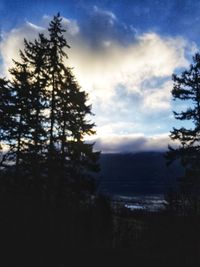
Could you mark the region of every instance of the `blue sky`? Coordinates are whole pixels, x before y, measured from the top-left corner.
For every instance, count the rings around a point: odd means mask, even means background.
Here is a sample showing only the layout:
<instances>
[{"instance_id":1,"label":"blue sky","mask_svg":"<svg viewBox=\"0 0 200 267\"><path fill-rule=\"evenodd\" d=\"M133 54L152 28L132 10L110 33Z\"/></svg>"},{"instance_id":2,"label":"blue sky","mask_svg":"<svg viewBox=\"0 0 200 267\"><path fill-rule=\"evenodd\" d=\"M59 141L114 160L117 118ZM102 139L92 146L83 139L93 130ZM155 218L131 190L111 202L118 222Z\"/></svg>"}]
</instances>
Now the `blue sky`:
<instances>
[{"instance_id":1,"label":"blue sky","mask_svg":"<svg viewBox=\"0 0 200 267\"><path fill-rule=\"evenodd\" d=\"M168 136L173 126L181 126L182 124L173 118L172 109L186 109L186 103L173 103L170 92L172 88L171 76L174 72L178 73L190 64L194 54L198 49L200 40L200 1L190 0L120 0L86 1L50 0L46 1L42 0L14 0L0 0L1 59L0 68L1 75L8 75L7 70L12 64L11 58L18 58L17 50L23 47L23 38L34 39L40 31L44 33L52 16L59 11L63 17L63 26L67 28L66 38L71 46L68 64L74 67L74 72L82 88L89 93L89 101L93 104L94 120L97 126L96 147L105 152L128 152L165 149L169 141Z\"/></svg>"}]
</instances>

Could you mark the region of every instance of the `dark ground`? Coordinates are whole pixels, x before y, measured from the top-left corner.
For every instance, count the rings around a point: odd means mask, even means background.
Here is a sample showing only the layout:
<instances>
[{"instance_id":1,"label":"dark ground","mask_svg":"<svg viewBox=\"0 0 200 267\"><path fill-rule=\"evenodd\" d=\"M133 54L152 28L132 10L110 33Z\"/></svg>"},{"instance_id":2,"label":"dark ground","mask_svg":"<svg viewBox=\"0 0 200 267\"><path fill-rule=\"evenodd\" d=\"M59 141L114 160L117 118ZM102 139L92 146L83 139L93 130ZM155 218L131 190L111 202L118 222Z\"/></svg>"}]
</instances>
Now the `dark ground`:
<instances>
[{"instance_id":1,"label":"dark ground","mask_svg":"<svg viewBox=\"0 0 200 267\"><path fill-rule=\"evenodd\" d=\"M70 208L62 205L51 205L41 200L19 196L10 196L5 194L1 196L0 205L0 241L2 246L1 253L6 259L8 265L3 264L0 266L82 266L85 261L90 266L187 266L200 266L200 218L196 216L179 216L170 214L165 212L161 213L127 213L127 212L115 214L110 212L109 208L103 198L96 202L95 207L83 208L76 206Z\"/></svg>"}]
</instances>

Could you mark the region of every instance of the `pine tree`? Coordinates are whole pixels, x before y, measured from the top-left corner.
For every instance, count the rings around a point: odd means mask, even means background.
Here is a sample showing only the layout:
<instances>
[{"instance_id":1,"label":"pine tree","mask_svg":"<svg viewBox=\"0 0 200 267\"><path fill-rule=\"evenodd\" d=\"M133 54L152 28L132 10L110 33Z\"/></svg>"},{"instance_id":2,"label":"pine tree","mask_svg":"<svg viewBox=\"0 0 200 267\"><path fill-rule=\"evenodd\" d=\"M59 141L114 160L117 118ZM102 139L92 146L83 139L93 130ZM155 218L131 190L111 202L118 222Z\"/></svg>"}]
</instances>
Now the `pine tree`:
<instances>
[{"instance_id":1,"label":"pine tree","mask_svg":"<svg viewBox=\"0 0 200 267\"><path fill-rule=\"evenodd\" d=\"M9 81L4 78L1 78L0 81L0 150L1 154L0 163L0 168L5 167L4 165L6 157L5 153L3 150L5 150L5 146L9 141L9 134L10 130L12 127L12 119L11 114L12 110L11 99L12 99L11 88L9 82Z\"/></svg>"},{"instance_id":2,"label":"pine tree","mask_svg":"<svg viewBox=\"0 0 200 267\"><path fill-rule=\"evenodd\" d=\"M31 92L30 75L29 71L28 71L26 63L21 63L14 61L15 66L11 70L10 68L10 72L13 78L11 82L12 88L12 98L11 102L13 107L12 111L13 123L13 127L10 131L9 135L10 141L10 152L15 154L15 158L16 174L18 176L20 172L26 172L26 169L21 166L25 163L26 156L28 149L28 139L30 126L28 122L31 107L30 96Z\"/></svg>"},{"instance_id":3,"label":"pine tree","mask_svg":"<svg viewBox=\"0 0 200 267\"><path fill-rule=\"evenodd\" d=\"M182 197L184 195L188 203L191 202L196 203L197 197L200 191L200 125L200 54L196 54L193 58L194 62L189 69L184 71L180 76L174 74L173 79L174 83L172 93L174 100L179 100L187 102L188 106L186 110L178 112L174 111L174 115L177 120L186 121L190 121L191 125L191 128L182 127L180 128L173 128L170 136L172 140L177 140L181 143L178 148L173 148L169 146L169 150L167 154L168 161L171 162L179 158L181 162L185 169L185 175L182 179L181 190Z\"/></svg>"},{"instance_id":4,"label":"pine tree","mask_svg":"<svg viewBox=\"0 0 200 267\"><path fill-rule=\"evenodd\" d=\"M62 79L63 71L65 67L63 64L63 58L67 58L67 54L64 52L64 48L69 48L69 46L63 35L64 29L62 29L61 20L59 13L56 17L55 15L54 18L50 23L49 28L48 30L50 35L49 44L49 56L48 60L49 66L48 65L49 77L49 85L51 88L50 95L49 100L50 98L50 132L49 130L50 139L49 150L50 164L52 163L53 155L55 147L56 138L57 137L53 134L56 133L55 127L56 121L56 103L58 99L58 93L61 89L60 87Z\"/></svg>"},{"instance_id":5,"label":"pine tree","mask_svg":"<svg viewBox=\"0 0 200 267\"><path fill-rule=\"evenodd\" d=\"M91 114L91 107L86 105L87 98L87 94L81 90L74 78L71 71L64 63L68 57L65 51L69 46L66 41L63 34L65 31L62 27L60 14L59 14L50 22L49 33L49 50L48 63L49 79L48 83L50 87L49 96L50 119L49 136L49 170L50 182L55 186L56 173L57 173L56 169L60 166L59 163L61 163L61 171L68 177L68 181L71 180L73 184L78 184L83 189L80 183L84 181L80 174L83 174L87 169L87 177L89 177L89 170L97 171L97 167L98 153L93 153L93 145L86 144L83 140L84 135L96 133L92 129L94 124L87 122L85 118L86 116ZM54 160L60 158L60 162Z\"/></svg>"},{"instance_id":6,"label":"pine tree","mask_svg":"<svg viewBox=\"0 0 200 267\"><path fill-rule=\"evenodd\" d=\"M24 52L20 51L20 54L22 61L27 63L28 68L30 72L30 77L31 89L29 97L30 104L29 107L29 116L28 121L29 127L29 141L28 154L26 160L29 164L29 171L32 175L36 186L40 185L39 176L41 176L41 171L45 164L47 135L45 127L46 119L45 111L46 111L48 107L47 101L47 90L48 76L46 68L46 61L48 45L47 44L47 40L41 33L38 39L33 42L28 42L25 38L24 43Z\"/></svg>"},{"instance_id":7,"label":"pine tree","mask_svg":"<svg viewBox=\"0 0 200 267\"><path fill-rule=\"evenodd\" d=\"M10 149L8 154L12 155L15 162L15 171L16 177L22 177L39 187L41 186L41 178L47 180L46 184L51 195L58 191L67 192L78 192L80 196L82 193L88 191L91 186L91 173L98 170L98 162L99 152L93 152L93 144L87 144L84 140L85 135L91 135L96 132L93 130L94 124L86 119L88 115L92 115L91 110L91 106L86 104L88 96L80 87L75 79L70 68L66 66L66 61L67 57L66 50L69 46L63 34L65 31L62 26L62 19L59 14L50 22L48 38L41 34L36 41L30 42L24 39L24 50L20 51L20 62L14 61L14 66L10 71L12 76L12 80L8 82L2 79L0 85L1 91L0 108L5 115L7 111L5 103L9 103L9 120L10 124L6 125L4 119L0 121L2 142L8 141Z\"/></svg>"},{"instance_id":8,"label":"pine tree","mask_svg":"<svg viewBox=\"0 0 200 267\"><path fill-rule=\"evenodd\" d=\"M99 170L97 162L99 157L99 152L93 152L93 144L88 144L84 142L85 135L92 135L96 132L93 130L94 124L87 120L86 117L88 115L92 115L91 106L86 104L88 95L82 90L76 81L70 69L66 68L63 82L61 84L61 89L58 93L60 101L58 104L58 122L59 128L58 128L61 151L61 168L70 178L71 184L74 190L80 193L83 189L88 190L91 185L91 178L90 176L92 172L96 172Z\"/></svg>"},{"instance_id":9,"label":"pine tree","mask_svg":"<svg viewBox=\"0 0 200 267\"><path fill-rule=\"evenodd\" d=\"M8 122L10 117L9 114L9 109L10 97L11 97L10 93L10 89L8 85L8 81L5 78L3 79L4 78L0 79L0 88L1 92L0 97L0 126L1 124L0 133L0 143L5 140L7 131L8 131Z\"/></svg>"}]
</instances>

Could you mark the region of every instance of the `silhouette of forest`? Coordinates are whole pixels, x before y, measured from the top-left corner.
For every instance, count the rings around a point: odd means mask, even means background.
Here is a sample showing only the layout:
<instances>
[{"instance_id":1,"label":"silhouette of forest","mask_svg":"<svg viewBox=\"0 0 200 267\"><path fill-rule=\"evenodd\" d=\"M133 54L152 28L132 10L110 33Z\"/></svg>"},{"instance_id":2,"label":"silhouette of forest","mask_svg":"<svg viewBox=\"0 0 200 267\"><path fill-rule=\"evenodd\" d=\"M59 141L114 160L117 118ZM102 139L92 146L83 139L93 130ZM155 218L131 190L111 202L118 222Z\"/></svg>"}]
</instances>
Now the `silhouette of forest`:
<instances>
[{"instance_id":1,"label":"silhouette of forest","mask_svg":"<svg viewBox=\"0 0 200 267\"><path fill-rule=\"evenodd\" d=\"M193 65L179 76L174 74L172 94L175 100L193 100L193 106L179 113L174 111L175 118L179 120L191 120L194 125L194 129L187 129L183 127L179 129L174 128L171 133L172 140L178 140L180 145L174 148L170 146L166 156L166 163L171 163L178 160L184 171L179 171L180 184L167 192L165 198L166 204L164 209L154 212L143 210L131 210L122 205L115 205L112 196L104 194L99 190L100 168L100 152L94 150L94 143L85 142L87 136L95 134L94 123L87 118L93 115L91 106L87 104L88 95L79 85L73 73L73 69L67 66L67 52L70 47L64 36L65 30L62 25L62 19L59 13L50 21L47 35L41 34L34 41L24 40L24 48L19 51L19 61L13 60L13 67L9 70L10 78L0 78L0 147L1 151L0 162L0 238L8 257L14 250L11 266L15 266L16 258L24 257L31 251L39 251L41 255L53 256L57 266L66 260L70 255L69 251L84 251L92 256L94 250L115 253L116 263L121 252L127 258L131 259L132 263L136 262L152 264L159 261L162 266L182 265L198 266L200 242L200 219L199 215L200 205L199 193L200 171L199 141L200 123L200 89L199 85L200 61L200 55L196 53ZM103 265L103 260L100 256L94 263ZM107 161L108 167L112 162ZM143 170L144 175L148 174Z\"/></svg>"}]
</instances>

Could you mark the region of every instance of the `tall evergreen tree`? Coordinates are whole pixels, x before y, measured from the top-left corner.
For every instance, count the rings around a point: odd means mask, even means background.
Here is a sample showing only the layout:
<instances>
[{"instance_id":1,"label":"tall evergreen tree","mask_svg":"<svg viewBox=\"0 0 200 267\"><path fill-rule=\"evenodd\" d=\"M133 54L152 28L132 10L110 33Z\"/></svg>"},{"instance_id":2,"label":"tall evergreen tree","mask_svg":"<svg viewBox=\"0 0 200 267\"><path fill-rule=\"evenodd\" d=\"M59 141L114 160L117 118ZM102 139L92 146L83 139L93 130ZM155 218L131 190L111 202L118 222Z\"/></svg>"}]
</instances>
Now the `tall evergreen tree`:
<instances>
[{"instance_id":1,"label":"tall evergreen tree","mask_svg":"<svg viewBox=\"0 0 200 267\"><path fill-rule=\"evenodd\" d=\"M97 164L99 153L93 151L93 144L87 144L84 140L84 136L94 134L94 124L86 119L87 115L91 115L91 106L87 105L87 94L80 87L73 76L72 71L65 63L67 58L66 50L69 46L63 34L65 31L62 26L62 19L58 13L49 24L49 36L47 37L41 34L35 42L24 41L24 50L20 51L20 62L14 61L14 66L10 71L13 79L9 82L2 79L0 85L1 92L0 107L6 115L7 110L5 106L6 100L12 108L9 113L12 123L12 127L4 125L4 120L0 121L1 125L1 136L4 143L6 135L10 148L10 153L14 155L16 171L16 176L22 176L27 177L36 183L34 185L40 185L41 176L48 180L47 184L50 192L54 192L59 189L79 192L88 191L88 185L91 185L91 173L98 170L98 164Z\"/></svg>"},{"instance_id":2,"label":"tall evergreen tree","mask_svg":"<svg viewBox=\"0 0 200 267\"><path fill-rule=\"evenodd\" d=\"M60 165L54 159L60 157L65 177L68 176L68 181L70 180L77 183L80 178L80 173L89 169L97 170L97 165L98 153L93 153L93 145L86 144L83 140L84 135L96 133L92 129L94 125L86 121L85 117L91 113L91 107L86 105L87 98L87 94L81 90L74 78L70 69L65 65L65 61L68 57L65 51L69 46L63 34L65 31L63 28L61 23L62 19L59 14L50 22L49 33L50 36L49 41L48 68L49 74L48 84L50 88L49 93L50 122L49 133L49 172L50 180L54 179L53 184L55 184L55 170L52 168L56 168ZM86 175L89 177L89 170ZM81 180L83 182L83 176Z\"/></svg>"},{"instance_id":3,"label":"tall evergreen tree","mask_svg":"<svg viewBox=\"0 0 200 267\"><path fill-rule=\"evenodd\" d=\"M193 59L195 61L191 65L189 69L184 71L180 76L174 74L173 79L174 83L172 93L174 100L179 100L187 102L188 106L186 110L178 112L174 111L174 115L177 120L185 121L190 121L191 125L191 128L182 127L180 128L173 128L170 136L172 140L177 140L181 143L178 148L173 148L169 146L169 150L167 156L169 163L179 158L185 169L185 175L182 179L181 189L182 188L181 194L187 198L187 202L193 201L196 203L197 198L200 192L200 54L196 54Z\"/></svg>"},{"instance_id":4,"label":"tall evergreen tree","mask_svg":"<svg viewBox=\"0 0 200 267\"><path fill-rule=\"evenodd\" d=\"M24 43L25 47L23 52L20 51L21 58L24 63L26 63L30 72L30 77L31 89L29 97L30 104L29 107L29 120L28 122L30 127L29 130L29 139L28 156L26 159L29 164L29 169L32 175L35 180L35 184L38 185L39 181L38 180L41 175L41 168L44 168L46 153L45 151L46 147L47 137L45 125L47 120L45 113L48 107L47 101L47 90L48 76L46 68L46 64L47 50L48 46L47 44L47 40L41 33L38 39L33 42L28 42L25 38Z\"/></svg>"},{"instance_id":5,"label":"tall evergreen tree","mask_svg":"<svg viewBox=\"0 0 200 267\"><path fill-rule=\"evenodd\" d=\"M99 157L99 152L93 152L93 144L89 144L84 142L85 135L92 135L96 132L93 130L94 124L87 120L86 117L88 115L92 115L91 110L91 106L86 104L88 95L83 91L77 83L70 69L66 67L64 78L61 84L61 89L58 94L61 102L58 102L58 126L59 124L58 131L59 139L61 150L61 159L62 164L61 169L71 178L70 180L73 186L74 190L78 190L80 194L80 191L84 188L88 190L88 185L91 185L90 177L91 173L99 170L97 162Z\"/></svg>"},{"instance_id":6,"label":"tall evergreen tree","mask_svg":"<svg viewBox=\"0 0 200 267\"><path fill-rule=\"evenodd\" d=\"M51 167L55 147L56 137L56 107L56 103L58 100L58 92L62 89L60 88L63 76L63 72L65 68L63 64L63 59L67 58L67 54L64 52L64 48L70 48L66 40L62 34L66 31L62 27L61 23L62 19L61 20L59 13L50 23L48 31L50 36L49 41L49 55L48 59L49 85L51 89L49 98L50 112L50 124L49 137L50 135L49 152L50 165Z\"/></svg>"},{"instance_id":7,"label":"tall evergreen tree","mask_svg":"<svg viewBox=\"0 0 200 267\"><path fill-rule=\"evenodd\" d=\"M25 162L28 150L28 140L30 127L29 123L29 119L31 107L30 96L32 90L30 82L30 74L27 68L27 63L21 63L14 61L15 66L9 70L13 78L11 82L12 88L12 98L11 102L13 106L12 112L13 122L13 126L10 130L9 137L10 141L9 146L10 144L10 152L15 154L16 175L20 175L19 174L20 169ZM26 168L23 168L22 172L26 173Z\"/></svg>"}]
</instances>

